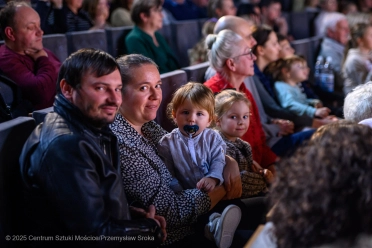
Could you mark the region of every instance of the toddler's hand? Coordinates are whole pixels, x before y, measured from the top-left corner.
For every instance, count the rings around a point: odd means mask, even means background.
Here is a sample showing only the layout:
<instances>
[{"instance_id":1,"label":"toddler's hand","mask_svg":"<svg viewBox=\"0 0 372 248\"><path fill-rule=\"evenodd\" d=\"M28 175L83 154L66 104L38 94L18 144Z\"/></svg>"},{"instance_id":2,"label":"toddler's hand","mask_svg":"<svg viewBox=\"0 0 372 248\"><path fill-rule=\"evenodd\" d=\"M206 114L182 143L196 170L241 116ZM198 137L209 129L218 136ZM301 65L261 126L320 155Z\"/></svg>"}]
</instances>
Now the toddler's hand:
<instances>
[{"instance_id":1,"label":"toddler's hand","mask_svg":"<svg viewBox=\"0 0 372 248\"><path fill-rule=\"evenodd\" d=\"M211 192L215 187L219 181L218 179L209 177L204 177L196 184L197 189L203 190L208 193L209 192Z\"/></svg>"}]
</instances>

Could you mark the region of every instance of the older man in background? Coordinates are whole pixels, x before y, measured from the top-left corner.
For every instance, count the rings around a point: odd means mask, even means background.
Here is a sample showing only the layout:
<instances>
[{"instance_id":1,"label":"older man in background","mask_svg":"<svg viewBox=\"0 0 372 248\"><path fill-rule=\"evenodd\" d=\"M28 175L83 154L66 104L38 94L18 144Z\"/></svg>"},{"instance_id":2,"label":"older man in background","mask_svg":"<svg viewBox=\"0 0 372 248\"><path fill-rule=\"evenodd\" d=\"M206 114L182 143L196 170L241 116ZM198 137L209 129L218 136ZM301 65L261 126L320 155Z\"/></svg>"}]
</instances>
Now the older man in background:
<instances>
[{"instance_id":1,"label":"older man in background","mask_svg":"<svg viewBox=\"0 0 372 248\"><path fill-rule=\"evenodd\" d=\"M59 69L61 64L57 57L48 50L43 48L43 32L40 27L40 18L37 12L30 7L26 2L10 2L0 11L0 32L6 44L0 47L0 69L4 75L8 77L16 83L20 88L25 99L31 102L35 110L49 107L53 105L56 88L56 82Z\"/></svg>"}]
</instances>

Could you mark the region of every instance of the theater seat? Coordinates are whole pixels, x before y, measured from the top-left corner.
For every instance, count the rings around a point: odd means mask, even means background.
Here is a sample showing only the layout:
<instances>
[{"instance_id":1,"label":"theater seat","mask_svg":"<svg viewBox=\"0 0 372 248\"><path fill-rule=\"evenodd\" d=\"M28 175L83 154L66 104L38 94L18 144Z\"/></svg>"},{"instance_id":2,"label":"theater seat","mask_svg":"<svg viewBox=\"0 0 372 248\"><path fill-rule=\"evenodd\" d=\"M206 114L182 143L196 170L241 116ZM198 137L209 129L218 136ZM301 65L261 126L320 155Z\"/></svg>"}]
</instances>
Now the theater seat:
<instances>
[{"instance_id":1,"label":"theater seat","mask_svg":"<svg viewBox=\"0 0 372 248\"><path fill-rule=\"evenodd\" d=\"M54 107L50 107L48 108L47 108L35 111L32 113L32 117L34 118L36 125L37 125L44 121L45 116L49 113L54 111Z\"/></svg>"},{"instance_id":2,"label":"theater seat","mask_svg":"<svg viewBox=\"0 0 372 248\"><path fill-rule=\"evenodd\" d=\"M108 51L107 45L106 34L104 30L90 30L86 31L70 32L66 33L68 52L70 54L80 49L85 48L93 48L100 49L106 52Z\"/></svg>"},{"instance_id":3,"label":"theater seat","mask_svg":"<svg viewBox=\"0 0 372 248\"><path fill-rule=\"evenodd\" d=\"M167 118L166 109L168 104L171 100L173 94L178 88L187 83L187 76L185 71L181 70L177 70L167 73L161 74L162 86L162 102L157 112L157 116L155 120L158 124L162 126L165 130L169 132L176 128L176 127L171 120Z\"/></svg>"},{"instance_id":4,"label":"theater seat","mask_svg":"<svg viewBox=\"0 0 372 248\"><path fill-rule=\"evenodd\" d=\"M190 81L195 82L203 83L205 82L204 77L205 73L209 66L209 62L205 62L203 63L202 63L186 67L182 68L181 69L185 71L187 75L187 81L190 82Z\"/></svg>"},{"instance_id":5,"label":"theater seat","mask_svg":"<svg viewBox=\"0 0 372 248\"><path fill-rule=\"evenodd\" d=\"M67 40L66 36L63 34L52 34L48 35L44 35L43 38L43 46L48 49L62 62L68 57Z\"/></svg>"},{"instance_id":6,"label":"theater seat","mask_svg":"<svg viewBox=\"0 0 372 248\"><path fill-rule=\"evenodd\" d=\"M131 26L126 26L124 27L113 27L107 28L105 29L107 41L107 45L108 53L110 53L115 58L121 55L122 55L126 54L125 47L125 39L126 35L134 28Z\"/></svg>"},{"instance_id":7,"label":"theater seat","mask_svg":"<svg viewBox=\"0 0 372 248\"><path fill-rule=\"evenodd\" d=\"M24 226L23 209L23 199L19 160L22 149L25 142L35 127L35 122L33 118L27 117L20 117L6 122L0 123L0 204L0 225L2 229L0 235L8 235L13 238L13 235L23 235L22 226ZM0 247L22 247L22 242L18 241L18 242L5 241L5 236L0 236Z\"/></svg>"},{"instance_id":8,"label":"theater seat","mask_svg":"<svg viewBox=\"0 0 372 248\"><path fill-rule=\"evenodd\" d=\"M198 20L188 20L186 21L178 21L171 23L172 31L173 35L173 39L176 49L175 53L178 55L178 59L180 63L181 67L190 65L187 51L195 45L201 38L201 29L200 31Z\"/></svg>"}]
</instances>

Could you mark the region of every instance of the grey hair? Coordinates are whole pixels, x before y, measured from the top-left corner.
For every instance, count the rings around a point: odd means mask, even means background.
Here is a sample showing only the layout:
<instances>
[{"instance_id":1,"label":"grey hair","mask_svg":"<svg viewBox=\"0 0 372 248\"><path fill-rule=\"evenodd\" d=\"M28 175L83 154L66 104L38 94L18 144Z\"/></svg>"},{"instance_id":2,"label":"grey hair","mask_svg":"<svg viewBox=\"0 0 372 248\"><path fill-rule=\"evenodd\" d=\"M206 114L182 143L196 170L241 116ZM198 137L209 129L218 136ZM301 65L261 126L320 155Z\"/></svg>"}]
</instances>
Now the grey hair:
<instances>
[{"instance_id":1,"label":"grey hair","mask_svg":"<svg viewBox=\"0 0 372 248\"><path fill-rule=\"evenodd\" d=\"M328 29L329 29L333 31L337 30L336 29L337 23L342 20L346 20L347 22L347 17L343 14L337 12L333 12L331 13L327 13L323 23L324 31L323 29L323 33L325 36Z\"/></svg>"},{"instance_id":2,"label":"grey hair","mask_svg":"<svg viewBox=\"0 0 372 248\"><path fill-rule=\"evenodd\" d=\"M343 110L345 119L357 122L370 118L372 118L372 81L364 84L357 87L351 92L347 95L344 102L344 106Z\"/></svg>"},{"instance_id":3,"label":"grey hair","mask_svg":"<svg viewBox=\"0 0 372 248\"><path fill-rule=\"evenodd\" d=\"M230 30L223 30L217 34L212 34L208 35L205 42L208 49L210 50L208 55L209 61L213 68L218 72L223 72L224 65L227 59L232 58L237 54L237 43L243 39L240 35Z\"/></svg>"}]
</instances>

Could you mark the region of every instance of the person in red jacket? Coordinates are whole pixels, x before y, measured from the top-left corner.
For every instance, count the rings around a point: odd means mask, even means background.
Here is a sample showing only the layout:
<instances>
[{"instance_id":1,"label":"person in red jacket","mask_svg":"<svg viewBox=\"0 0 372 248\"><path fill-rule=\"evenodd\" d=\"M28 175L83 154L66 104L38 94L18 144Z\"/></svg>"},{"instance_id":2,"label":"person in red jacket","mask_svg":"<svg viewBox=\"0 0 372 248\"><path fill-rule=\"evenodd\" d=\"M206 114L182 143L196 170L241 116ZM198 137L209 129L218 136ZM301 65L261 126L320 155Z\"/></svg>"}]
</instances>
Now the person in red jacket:
<instances>
[{"instance_id":1,"label":"person in red jacket","mask_svg":"<svg viewBox=\"0 0 372 248\"><path fill-rule=\"evenodd\" d=\"M52 106L56 92L56 84L58 72L61 64L57 57L51 52L43 47L43 32L40 27L40 18L37 12L24 2L15 2L11 1L0 11L0 32L5 42L0 48L0 69L3 74L15 82L20 88L24 99L28 100L32 103L34 110L46 108Z\"/></svg>"},{"instance_id":2,"label":"person in red jacket","mask_svg":"<svg viewBox=\"0 0 372 248\"><path fill-rule=\"evenodd\" d=\"M211 88L213 92L217 93L225 89L231 89L233 88L245 94L252 104L250 120L250 125L247 132L242 137L242 139L248 142L252 148L253 159L263 167L270 170L275 176L275 170L274 165L276 158L276 156L266 144L266 138L261 123L256 103L252 95L243 83L245 77L254 75L253 63L256 58L245 40L241 36L230 30L224 30L215 35L209 35L206 41L208 48L211 49L209 60L212 66L217 72L217 74L208 80L205 85Z\"/></svg>"}]
</instances>

